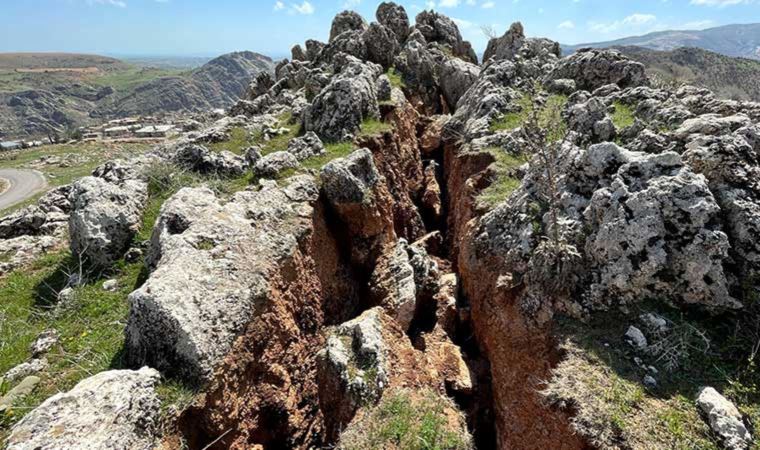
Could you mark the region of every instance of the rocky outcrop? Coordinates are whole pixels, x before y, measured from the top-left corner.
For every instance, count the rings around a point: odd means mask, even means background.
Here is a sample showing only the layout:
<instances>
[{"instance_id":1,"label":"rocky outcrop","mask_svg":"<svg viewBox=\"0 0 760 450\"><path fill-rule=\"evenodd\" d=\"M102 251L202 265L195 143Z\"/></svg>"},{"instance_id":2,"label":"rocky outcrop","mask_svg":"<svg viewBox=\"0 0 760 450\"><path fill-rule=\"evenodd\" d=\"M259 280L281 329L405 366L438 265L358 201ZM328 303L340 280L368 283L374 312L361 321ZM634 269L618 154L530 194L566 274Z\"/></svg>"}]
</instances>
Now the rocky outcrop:
<instances>
[{"instance_id":1,"label":"rocky outcrop","mask_svg":"<svg viewBox=\"0 0 760 450\"><path fill-rule=\"evenodd\" d=\"M307 131L314 131L322 138L331 141L341 140L347 135L355 133L360 127L363 120L369 118L375 118L379 117L375 81L381 72L380 67L369 63L363 63L354 59L348 59L339 74L332 78L329 84L319 93L305 113L304 123Z\"/></svg>"},{"instance_id":2,"label":"rocky outcrop","mask_svg":"<svg viewBox=\"0 0 760 450\"><path fill-rule=\"evenodd\" d=\"M277 151L269 154L258 159L253 168L253 171L256 176L267 178L274 178L283 171L289 169L293 169L299 166L298 158L292 153L288 151Z\"/></svg>"},{"instance_id":3,"label":"rocky outcrop","mask_svg":"<svg viewBox=\"0 0 760 450\"><path fill-rule=\"evenodd\" d=\"M247 191L236 194L229 203L222 204L209 189L185 187L163 205L152 239L148 259L155 268L144 285L130 295L130 314L126 334L127 357L132 365L148 364L161 370L194 380L208 380L216 366L229 351L234 340L251 320L255 305L266 298L271 289L268 273L279 269L276 263L296 250L298 242L310 229L311 204L316 200L317 191L312 178L301 178L286 188L271 188L256 192ZM225 274L236 273L240 275L233 277Z\"/></svg>"},{"instance_id":4,"label":"rocky outcrop","mask_svg":"<svg viewBox=\"0 0 760 450\"><path fill-rule=\"evenodd\" d=\"M159 430L159 411L160 401L155 390L159 380L158 372L147 367L137 371L121 370L103 372L81 381L71 391L54 395L32 411L14 426L6 443L8 450L101 449L148 450L154 448Z\"/></svg>"},{"instance_id":5,"label":"rocky outcrop","mask_svg":"<svg viewBox=\"0 0 760 450\"><path fill-rule=\"evenodd\" d=\"M217 175L222 176L239 176L243 174L247 168L245 160L241 157L229 151L223 151L217 152L209 149L201 145L191 144L180 148L177 152L175 157L178 164L189 169L200 173Z\"/></svg>"},{"instance_id":6,"label":"rocky outcrop","mask_svg":"<svg viewBox=\"0 0 760 450\"><path fill-rule=\"evenodd\" d=\"M586 49L561 60L555 68L546 76L546 80L569 79L575 81L577 88L592 91L600 87L613 83L618 85L622 88L642 86L649 84L643 65L628 59L618 52L613 50L602 50Z\"/></svg>"},{"instance_id":7,"label":"rocky outcrop","mask_svg":"<svg viewBox=\"0 0 760 450\"><path fill-rule=\"evenodd\" d=\"M340 35L348 31L357 31L362 32L367 29L367 24L363 17L354 11L344 11L335 16L332 23L328 42L331 43Z\"/></svg>"},{"instance_id":8,"label":"rocky outcrop","mask_svg":"<svg viewBox=\"0 0 760 450\"><path fill-rule=\"evenodd\" d=\"M113 183L101 178L91 176L83 178L72 185L70 194L71 210L69 221L70 242L72 253L101 268L107 268L123 256L139 228L143 209L147 198L147 186L144 182L136 180L126 180L119 183Z\"/></svg>"},{"instance_id":9,"label":"rocky outcrop","mask_svg":"<svg viewBox=\"0 0 760 450\"><path fill-rule=\"evenodd\" d=\"M478 60L474 50L469 42L464 41L456 24L452 19L433 11L424 11L417 15L414 28L421 33L427 43L439 43L445 45L450 48L454 55L469 63L477 64Z\"/></svg>"},{"instance_id":10,"label":"rocky outcrop","mask_svg":"<svg viewBox=\"0 0 760 450\"><path fill-rule=\"evenodd\" d=\"M376 14L376 18L378 22L388 28L395 35L396 39L399 44L404 43L409 34L409 19L403 6L390 2L382 2L378 7Z\"/></svg>"},{"instance_id":11,"label":"rocky outcrop","mask_svg":"<svg viewBox=\"0 0 760 450\"><path fill-rule=\"evenodd\" d=\"M288 149L287 151L295 156L297 160L301 161L311 157L320 155L325 153L325 149L324 145L315 132L307 132L304 136L292 139L288 145Z\"/></svg>"}]
</instances>

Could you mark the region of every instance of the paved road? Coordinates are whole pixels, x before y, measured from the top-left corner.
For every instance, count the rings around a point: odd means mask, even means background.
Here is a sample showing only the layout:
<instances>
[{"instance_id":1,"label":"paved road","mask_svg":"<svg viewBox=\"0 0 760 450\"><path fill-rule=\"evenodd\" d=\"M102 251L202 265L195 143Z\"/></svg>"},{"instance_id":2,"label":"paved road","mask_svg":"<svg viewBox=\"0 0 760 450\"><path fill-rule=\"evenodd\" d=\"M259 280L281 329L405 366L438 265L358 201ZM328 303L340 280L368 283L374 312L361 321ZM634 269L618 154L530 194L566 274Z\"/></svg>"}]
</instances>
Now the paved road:
<instances>
[{"instance_id":1,"label":"paved road","mask_svg":"<svg viewBox=\"0 0 760 450\"><path fill-rule=\"evenodd\" d=\"M10 187L0 195L0 211L25 200L42 191L47 187L47 183L43 175L39 172L32 170L0 169L0 177L10 183Z\"/></svg>"}]
</instances>

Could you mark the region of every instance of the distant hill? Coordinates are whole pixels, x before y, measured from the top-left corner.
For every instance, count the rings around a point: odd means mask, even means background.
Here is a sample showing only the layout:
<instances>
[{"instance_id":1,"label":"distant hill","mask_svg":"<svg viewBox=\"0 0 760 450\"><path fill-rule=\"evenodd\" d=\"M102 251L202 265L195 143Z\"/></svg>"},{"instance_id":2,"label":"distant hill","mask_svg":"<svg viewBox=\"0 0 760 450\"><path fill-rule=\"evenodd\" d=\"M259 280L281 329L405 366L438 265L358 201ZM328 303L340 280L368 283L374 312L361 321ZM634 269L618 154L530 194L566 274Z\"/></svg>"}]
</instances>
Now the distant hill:
<instances>
[{"instance_id":1,"label":"distant hill","mask_svg":"<svg viewBox=\"0 0 760 450\"><path fill-rule=\"evenodd\" d=\"M163 77L149 81L137 87L126 95L117 99L114 103L105 105L94 112L99 116L117 117L141 114L153 114L161 112L192 111L200 111L230 106L241 96L254 76L263 71L272 71L274 64L270 58L253 52L237 52L221 56L210 61L199 68L181 76Z\"/></svg>"},{"instance_id":2,"label":"distant hill","mask_svg":"<svg viewBox=\"0 0 760 450\"><path fill-rule=\"evenodd\" d=\"M117 59L92 55L52 54L0 54L0 138L46 135L50 133L61 133L71 128L93 122L126 116L191 111L200 111L230 106L238 99L255 75L262 71L273 71L274 63L269 57L253 52L238 52L220 56L193 70L186 70L140 67L125 63Z\"/></svg>"},{"instance_id":3,"label":"distant hill","mask_svg":"<svg viewBox=\"0 0 760 450\"><path fill-rule=\"evenodd\" d=\"M683 47L694 47L707 50L727 56L738 57L760 60L760 23L755 24L743 24L729 25L702 30L676 30L655 32L642 36L629 37L612 41L562 46L563 54L568 55L580 48L588 47L601 48L624 46L635 46L664 51L668 51Z\"/></svg>"},{"instance_id":4,"label":"distant hill","mask_svg":"<svg viewBox=\"0 0 760 450\"><path fill-rule=\"evenodd\" d=\"M97 55L83 54L59 53L0 53L0 70L29 70L52 69L65 69L70 68L75 69L92 68L96 68L103 71L110 71L125 70L129 65L117 59Z\"/></svg>"},{"instance_id":5,"label":"distant hill","mask_svg":"<svg viewBox=\"0 0 760 450\"><path fill-rule=\"evenodd\" d=\"M760 61L743 58L735 58L696 48L681 48L670 51L657 51L640 47L613 47L629 57L644 64L649 74L668 81L683 82L708 88L722 97L740 100L749 100L760 101Z\"/></svg>"}]
</instances>

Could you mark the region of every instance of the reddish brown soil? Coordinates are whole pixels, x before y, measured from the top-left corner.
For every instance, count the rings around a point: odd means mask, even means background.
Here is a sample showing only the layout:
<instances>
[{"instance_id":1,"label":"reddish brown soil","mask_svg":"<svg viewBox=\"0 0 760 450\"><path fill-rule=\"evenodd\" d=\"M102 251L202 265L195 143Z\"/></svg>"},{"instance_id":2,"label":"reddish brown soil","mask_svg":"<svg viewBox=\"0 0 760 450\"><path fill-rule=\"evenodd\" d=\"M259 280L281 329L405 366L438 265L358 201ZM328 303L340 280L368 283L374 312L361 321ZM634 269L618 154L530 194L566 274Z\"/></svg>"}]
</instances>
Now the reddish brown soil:
<instances>
[{"instance_id":1,"label":"reddish brown soil","mask_svg":"<svg viewBox=\"0 0 760 450\"><path fill-rule=\"evenodd\" d=\"M335 310L341 301L346 311L351 311L356 300L356 288L349 269L343 264L336 242L325 221L322 209L316 206L313 233L301 242L299 251L289 260L282 263L270 278L273 288L267 300L259 306L254 318L235 344L228 357L216 373L214 382L182 416L180 427L191 449L203 448L218 439L209 449L249 449L259 445L268 448L308 448L321 445L323 421L317 396L315 355L325 343L322 333L325 322L324 311Z\"/></svg>"}]
</instances>

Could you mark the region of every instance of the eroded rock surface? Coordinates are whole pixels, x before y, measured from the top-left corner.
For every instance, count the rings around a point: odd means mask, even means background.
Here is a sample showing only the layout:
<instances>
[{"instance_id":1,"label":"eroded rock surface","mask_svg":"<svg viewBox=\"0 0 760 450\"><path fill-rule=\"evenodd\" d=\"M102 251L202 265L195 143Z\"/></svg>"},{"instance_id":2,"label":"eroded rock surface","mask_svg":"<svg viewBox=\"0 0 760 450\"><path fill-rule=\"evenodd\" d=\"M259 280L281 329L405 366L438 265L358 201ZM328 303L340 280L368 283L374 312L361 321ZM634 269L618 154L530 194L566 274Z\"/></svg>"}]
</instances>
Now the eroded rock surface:
<instances>
[{"instance_id":1,"label":"eroded rock surface","mask_svg":"<svg viewBox=\"0 0 760 450\"><path fill-rule=\"evenodd\" d=\"M13 427L11 434L6 442L8 450L101 449L148 450L154 448L159 428L159 411L160 401L155 389L160 377L155 369L143 368L137 371L121 370L103 372L81 381L71 391L54 395L32 411Z\"/></svg>"}]
</instances>

